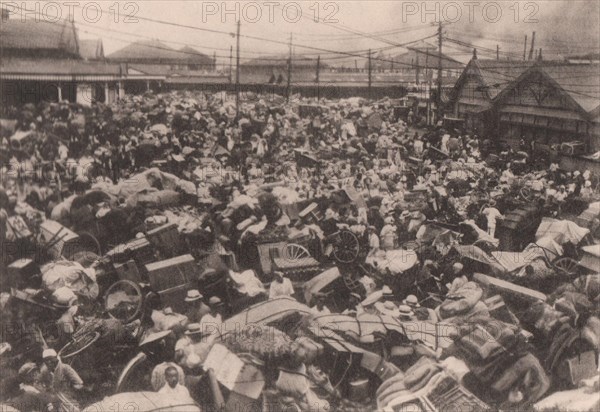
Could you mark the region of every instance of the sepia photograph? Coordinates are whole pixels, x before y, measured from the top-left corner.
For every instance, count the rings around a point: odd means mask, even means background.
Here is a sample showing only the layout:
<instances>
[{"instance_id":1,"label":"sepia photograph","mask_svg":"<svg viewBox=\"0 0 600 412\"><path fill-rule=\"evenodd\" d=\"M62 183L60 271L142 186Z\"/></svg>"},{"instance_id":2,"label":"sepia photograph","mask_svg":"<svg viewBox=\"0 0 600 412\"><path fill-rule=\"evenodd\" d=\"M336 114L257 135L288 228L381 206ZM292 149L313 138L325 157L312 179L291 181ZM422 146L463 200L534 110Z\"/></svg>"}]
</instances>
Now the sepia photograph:
<instances>
[{"instance_id":1,"label":"sepia photograph","mask_svg":"<svg viewBox=\"0 0 600 412\"><path fill-rule=\"evenodd\" d=\"M600 0L405 1L401 0L150 0L0 1L0 412L600 412Z\"/></svg>"}]
</instances>

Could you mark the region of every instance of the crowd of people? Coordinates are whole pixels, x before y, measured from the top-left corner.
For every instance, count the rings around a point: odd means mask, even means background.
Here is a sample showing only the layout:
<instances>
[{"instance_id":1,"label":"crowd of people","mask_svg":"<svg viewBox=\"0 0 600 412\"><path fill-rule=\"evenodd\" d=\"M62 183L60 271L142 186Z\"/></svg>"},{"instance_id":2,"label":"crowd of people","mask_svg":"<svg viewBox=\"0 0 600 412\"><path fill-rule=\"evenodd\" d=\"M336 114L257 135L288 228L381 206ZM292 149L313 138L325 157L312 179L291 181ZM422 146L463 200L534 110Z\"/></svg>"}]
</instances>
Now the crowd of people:
<instances>
[{"instance_id":1,"label":"crowd of people","mask_svg":"<svg viewBox=\"0 0 600 412\"><path fill-rule=\"evenodd\" d=\"M482 266L448 252L453 245L475 245L487 254L503 246L497 234L508 213L524 205L534 205L537 219L573 220L598 199L598 178L589 171L561 171L555 158L497 145L492 138L445 127L418 127L414 110L400 119L390 98L372 102L361 99L321 100L294 98L289 103L276 96L246 96L238 110L224 95L189 92L150 93L140 96L128 96L114 104L83 107L68 102L28 104L18 108L4 108L1 147L0 223L3 324L34 331L25 337L3 328L2 346L8 373L3 382L2 400L22 410L57 410L95 399L83 372L63 363L57 351L80 335L86 319L97 319L120 343L136 347L165 337L166 330L176 337L172 355L153 379L153 388L165 397L198 399L188 379L198 374L216 342L223 340L221 324L244 308L242 303L291 297L307 304L315 317L338 314L358 319L369 314L386 315L400 323L413 321L471 323L490 331L493 310L483 302L483 287L473 279ZM516 408L535 403L546 394L571 388L554 379L558 363L546 364L546 357L568 356L547 346L564 335L561 351L571 345L570 336L588 330L597 361L597 292L576 282L597 283L597 273L576 278L572 273L547 301L517 305L523 313L504 318L498 353L481 355L482 348L458 336L451 350L411 351L411 359L430 358L429 373L440 373L440 364L475 395L493 407ZM193 274L198 280L224 274L238 291L229 300L190 281L183 300L186 310L174 311L158 295L147 297L136 321L117 322L100 309L106 286L103 281L116 273L108 251L136 239L146 238L151 228L175 222L185 251L201 264ZM266 376L277 370L270 386L302 410L314 410L325 405L342 409L384 407L391 401L388 385L383 398L371 388L368 396L343 402L339 387L324 394L312 388L328 379L301 335L293 339L281 333L285 354L259 360ZM332 291L348 299L332 299L332 293L315 293L308 302L302 284L282 267L265 268L260 245L273 239L299 243L307 250L306 263L324 271L334 266L348 289ZM53 237L42 237L44 222L51 220L93 242L87 253L51 257ZM396 380L423 365L403 359L390 366ZM347 259L341 259L339 232L350 232L357 243ZM45 319L31 313L35 304L48 304L59 312ZM18 304L17 290L33 291L34 303ZM600 225L597 212L584 230L593 239ZM231 257L215 265L202 259L208 252ZM534 350L522 337L533 333L543 336ZM27 257L34 263L31 273L14 264ZM151 261L174 257L158 247ZM375 337L355 336L357 343L373 346ZM403 393L419 390L406 380L400 382ZM436 233L433 245L424 240L431 231ZM47 320L56 324L52 332L42 326ZM461 363L465 368L448 366L448 359ZM538 269L531 263L523 269L529 274ZM512 355L500 360L502 347ZM468 352L484 356L476 363Z\"/></svg>"}]
</instances>

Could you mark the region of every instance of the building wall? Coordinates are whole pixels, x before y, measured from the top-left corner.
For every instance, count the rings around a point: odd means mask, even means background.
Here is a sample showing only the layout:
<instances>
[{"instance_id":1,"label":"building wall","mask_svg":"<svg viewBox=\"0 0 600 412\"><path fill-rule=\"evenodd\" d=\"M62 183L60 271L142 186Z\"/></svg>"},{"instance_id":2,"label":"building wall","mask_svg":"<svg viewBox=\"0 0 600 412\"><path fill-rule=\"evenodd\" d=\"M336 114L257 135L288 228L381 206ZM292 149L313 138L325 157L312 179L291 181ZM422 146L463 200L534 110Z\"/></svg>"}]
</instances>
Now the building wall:
<instances>
[{"instance_id":1,"label":"building wall","mask_svg":"<svg viewBox=\"0 0 600 412\"><path fill-rule=\"evenodd\" d=\"M588 121L584 118L571 101L564 96L557 88L550 84L538 73L534 73L529 77L524 79L510 91L498 106L499 116L499 131L500 137L507 140L513 145L517 145L522 136L527 142L532 140L544 144L549 145L576 140L584 141L590 149L597 146L595 140L591 135L592 130Z\"/></svg>"}]
</instances>

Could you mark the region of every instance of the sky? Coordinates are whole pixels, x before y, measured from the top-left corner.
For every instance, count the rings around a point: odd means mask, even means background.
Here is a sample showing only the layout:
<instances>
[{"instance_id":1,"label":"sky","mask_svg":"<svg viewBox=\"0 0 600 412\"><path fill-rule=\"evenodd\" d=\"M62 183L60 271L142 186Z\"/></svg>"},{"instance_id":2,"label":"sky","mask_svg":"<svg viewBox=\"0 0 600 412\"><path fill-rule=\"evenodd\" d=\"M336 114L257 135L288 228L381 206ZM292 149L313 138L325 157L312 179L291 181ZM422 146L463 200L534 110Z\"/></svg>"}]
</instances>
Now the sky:
<instances>
[{"instance_id":1,"label":"sky","mask_svg":"<svg viewBox=\"0 0 600 412\"><path fill-rule=\"evenodd\" d=\"M472 55L473 46L477 46L479 58L495 58L495 49L499 46L501 58L523 58L524 36L528 35L527 54L531 45L531 37L535 30L535 49L541 48L546 59L576 54L600 53L600 0L490 1L378 1L251 1L81 1L71 7L67 2L1 2L40 11L43 19L52 19L59 15L65 19L72 12L82 38L101 38L107 55L134 41L158 39L171 47L179 49L187 45L211 56L216 54L218 65L228 64L230 47L235 48L236 21L239 17L241 34L240 45L242 61L270 54L287 54L291 34L294 56L314 58L319 54L324 62L335 65L354 65L354 60L366 55L369 49L391 55L402 54L407 43L429 37L425 41L437 46L437 22L442 20L444 37L453 41L443 41L443 52L462 62L468 61Z\"/></svg>"}]
</instances>

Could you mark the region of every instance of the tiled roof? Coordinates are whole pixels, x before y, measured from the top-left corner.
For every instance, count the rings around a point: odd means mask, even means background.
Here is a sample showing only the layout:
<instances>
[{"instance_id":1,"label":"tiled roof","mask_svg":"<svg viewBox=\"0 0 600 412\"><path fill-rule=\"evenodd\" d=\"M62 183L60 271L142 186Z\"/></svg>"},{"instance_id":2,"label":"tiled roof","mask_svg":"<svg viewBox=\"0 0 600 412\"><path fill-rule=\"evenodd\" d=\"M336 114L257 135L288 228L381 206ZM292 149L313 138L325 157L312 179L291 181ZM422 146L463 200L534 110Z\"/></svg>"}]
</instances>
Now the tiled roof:
<instances>
[{"instance_id":1,"label":"tiled roof","mask_svg":"<svg viewBox=\"0 0 600 412\"><path fill-rule=\"evenodd\" d=\"M55 23L43 20L36 21L34 20L9 19L3 20L0 26L0 49L3 55L8 54L6 50L30 50L34 51L43 50L50 50L62 52L74 55L78 55L78 42L76 30L72 23L64 20Z\"/></svg>"}]
</instances>

